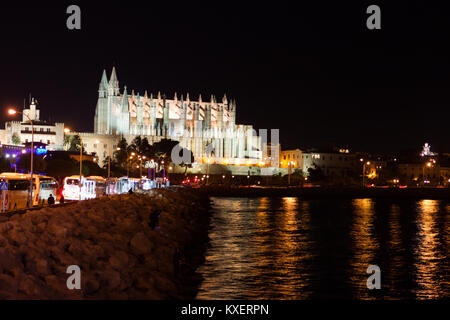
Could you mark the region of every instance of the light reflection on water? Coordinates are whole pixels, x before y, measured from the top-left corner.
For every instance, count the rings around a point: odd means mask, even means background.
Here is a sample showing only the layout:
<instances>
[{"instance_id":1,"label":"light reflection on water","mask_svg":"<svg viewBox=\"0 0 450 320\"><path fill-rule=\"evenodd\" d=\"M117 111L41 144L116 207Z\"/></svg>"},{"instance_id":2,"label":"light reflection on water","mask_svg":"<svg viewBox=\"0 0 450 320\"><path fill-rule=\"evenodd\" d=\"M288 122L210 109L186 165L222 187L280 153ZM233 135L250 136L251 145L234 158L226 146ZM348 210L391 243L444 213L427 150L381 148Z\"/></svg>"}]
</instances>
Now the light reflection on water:
<instances>
[{"instance_id":1,"label":"light reflection on water","mask_svg":"<svg viewBox=\"0 0 450 320\"><path fill-rule=\"evenodd\" d=\"M312 299L316 298L393 299L403 298L430 299L449 297L448 263L447 259L449 239L448 228L450 206L445 201L427 200L418 201L406 200L401 201L366 199L341 200L337 199L303 201L295 197L274 198L213 198L213 214L211 219L210 246L206 253L206 261L198 270L204 277L197 298L202 299ZM366 270L372 263L381 267L382 290L368 290L366 286L367 277Z\"/></svg>"}]
</instances>

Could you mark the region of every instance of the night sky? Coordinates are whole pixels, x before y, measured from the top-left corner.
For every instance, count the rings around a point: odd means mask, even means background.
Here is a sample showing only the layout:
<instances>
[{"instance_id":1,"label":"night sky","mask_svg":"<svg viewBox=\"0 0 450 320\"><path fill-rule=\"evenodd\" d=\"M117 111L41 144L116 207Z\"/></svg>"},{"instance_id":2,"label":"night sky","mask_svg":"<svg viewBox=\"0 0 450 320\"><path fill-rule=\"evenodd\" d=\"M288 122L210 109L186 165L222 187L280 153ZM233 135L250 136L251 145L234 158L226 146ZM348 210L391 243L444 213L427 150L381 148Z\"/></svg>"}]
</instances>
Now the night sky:
<instances>
[{"instance_id":1,"label":"night sky","mask_svg":"<svg viewBox=\"0 0 450 320\"><path fill-rule=\"evenodd\" d=\"M2 2L0 10L0 111L1 127L7 118L5 109L12 104L21 108L29 93L38 99L42 119L63 122L76 131L93 131L94 115L102 69L107 69L109 78L112 66L116 65L121 91L124 85L142 95L145 91L166 93L169 98L189 92L192 100L201 93L204 101L212 95L237 99L237 123L252 124L257 128L280 128L282 148L346 146L355 151L392 152L410 148L420 149L424 142L430 142L434 151L450 151L450 54L448 47L450 36L448 13L445 8L416 1L396 1L396 5L379 2L307 1L298 6L278 1L269 3L257 2L253 5L226 1L212 1L196 5L192 2L160 4L123 1L119 4L99 1L61 1L51 5L42 0L32 5L17 1L11 4ZM74 31L66 29L66 7L76 3L81 7L82 30ZM382 30L367 30L366 25L366 7L377 3L381 8Z\"/></svg>"}]
</instances>

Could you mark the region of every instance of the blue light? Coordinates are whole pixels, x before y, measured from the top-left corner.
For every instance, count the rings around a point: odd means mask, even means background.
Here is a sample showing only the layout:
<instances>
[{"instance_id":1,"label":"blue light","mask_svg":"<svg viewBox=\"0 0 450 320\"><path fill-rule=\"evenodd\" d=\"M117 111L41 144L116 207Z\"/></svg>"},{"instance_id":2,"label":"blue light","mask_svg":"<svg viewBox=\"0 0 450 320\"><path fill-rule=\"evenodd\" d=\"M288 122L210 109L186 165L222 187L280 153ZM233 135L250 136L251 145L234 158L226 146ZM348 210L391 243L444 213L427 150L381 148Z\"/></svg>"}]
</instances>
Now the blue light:
<instances>
[{"instance_id":1,"label":"blue light","mask_svg":"<svg viewBox=\"0 0 450 320\"><path fill-rule=\"evenodd\" d=\"M47 154L47 150L48 149L44 148L39 147L41 148L36 148L36 154L39 155L43 155Z\"/></svg>"}]
</instances>

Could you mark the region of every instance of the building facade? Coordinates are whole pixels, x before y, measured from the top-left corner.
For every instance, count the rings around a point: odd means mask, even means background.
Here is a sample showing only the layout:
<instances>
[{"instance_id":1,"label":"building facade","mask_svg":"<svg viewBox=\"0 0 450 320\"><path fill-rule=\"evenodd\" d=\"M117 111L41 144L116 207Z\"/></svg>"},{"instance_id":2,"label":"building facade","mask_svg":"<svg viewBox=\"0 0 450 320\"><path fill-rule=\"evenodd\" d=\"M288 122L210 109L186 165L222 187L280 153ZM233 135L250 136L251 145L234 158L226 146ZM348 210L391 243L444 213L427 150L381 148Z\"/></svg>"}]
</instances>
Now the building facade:
<instances>
[{"instance_id":1,"label":"building facade","mask_svg":"<svg viewBox=\"0 0 450 320\"><path fill-rule=\"evenodd\" d=\"M121 93L117 74L114 67L109 80L104 70L99 86L94 123L94 135L80 134L85 142L87 152L96 152L102 161L110 146L106 143L94 143L98 140L113 140L112 145L116 144L121 136L125 137L129 143L137 136L146 137L151 145L165 138L179 141L181 146L192 151L196 163L205 163L231 165L238 165L243 164L258 165L262 157L261 140L251 125L244 125L236 124L236 101L229 101L225 95L219 102L213 95L209 101L203 101L201 94L197 100L191 100L189 94L180 97L175 93L173 98L169 99L159 93L155 95L146 92L142 96L132 90L130 95L126 86Z\"/></svg>"},{"instance_id":2,"label":"building facade","mask_svg":"<svg viewBox=\"0 0 450 320\"><path fill-rule=\"evenodd\" d=\"M303 170L303 159L302 155L303 155L302 151L299 149L295 149L293 150L282 150L280 153L280 167L283 168L289 168L289 164L292 169L299 169Z\"/></svg>"},{"instance_id":3,"label":"building facade","mask_svg":"<svg viewBox=\"0 0 450 320\"><path fill-rule=\"evenodd\" d=\"M303 166L303 173L308 176L308 171L311 167L311 169L320 168L324 174L324 175L329 176L344 177L349 176L360 170L361 165L359 160L355 154L351 153L347 150L340 150L336 152L306 152L302 154Z\"/></svg>"},{"instance_id":4,"label":"building facade","mask_svg":"<svg viewBox=\"0 0 450 320\"><path fill-rule=\"evenodd\" d=\"M29 108L22 111L22 121L7 121L5 124L5 129L0 130L0 140L2 144L11 145L24 145L32 141L31 122L33 122L34 132L34 142L39 142L46 145L47 150L63 150L64 132L64 123L50 123L40 120L40 111L37 107L35 100L31 98L31 103Z\"/></svg>"}]
</instances>

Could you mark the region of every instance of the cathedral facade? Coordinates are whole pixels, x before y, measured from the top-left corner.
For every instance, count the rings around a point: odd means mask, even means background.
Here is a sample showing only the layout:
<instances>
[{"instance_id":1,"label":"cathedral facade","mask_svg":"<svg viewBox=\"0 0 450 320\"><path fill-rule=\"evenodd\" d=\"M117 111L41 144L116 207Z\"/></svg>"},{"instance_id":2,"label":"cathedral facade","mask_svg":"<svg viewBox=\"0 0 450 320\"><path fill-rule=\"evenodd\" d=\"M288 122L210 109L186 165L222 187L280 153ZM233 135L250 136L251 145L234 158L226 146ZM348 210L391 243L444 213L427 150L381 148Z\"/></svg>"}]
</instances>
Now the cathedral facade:
<instances>
[{"instance_id":1,"label":"cathedral facade","mask_svg":"<svg viewBox=\"0 0 450 320\"><path fill-rule=\"evenodd\" d=\"M192 151L196 163L212 163L228 165L257 165L262 159L261 137L257 136L251 125L244 125L236 124L236 103L225 96L219 101L213 96L207 101L203 101L201 94L197 100L191 100L189 94L179 96L175 93L172 99L160 94L148 94L146 90L144 95L135 94L134 90L129 92L126 85L121 93L117 73L113 67L109 81L105 70L103 72L99 86L98 97L95 114L93 135L82 135L91 140L99 141L98 136L104 141L108 140L117 141L119 137L124 136L129 143L137 136L146 137L151 144L166 138L179 141L181 146ZM97 151L100 160L105 157L95 149L91 152ZM92 150L87 143L87 152Z\"/></svg>"}]
</instances>

